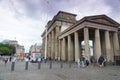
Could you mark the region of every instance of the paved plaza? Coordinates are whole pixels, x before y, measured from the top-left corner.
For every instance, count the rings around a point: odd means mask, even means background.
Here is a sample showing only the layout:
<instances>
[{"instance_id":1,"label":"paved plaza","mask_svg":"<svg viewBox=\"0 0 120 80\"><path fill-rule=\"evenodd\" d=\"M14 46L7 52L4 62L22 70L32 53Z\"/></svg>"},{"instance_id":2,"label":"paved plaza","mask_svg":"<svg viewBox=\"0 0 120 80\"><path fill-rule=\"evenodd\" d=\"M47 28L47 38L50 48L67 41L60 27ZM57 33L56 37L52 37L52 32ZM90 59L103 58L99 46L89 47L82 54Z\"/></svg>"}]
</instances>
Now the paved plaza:
<instances>
[{"instance_id":1,"label":"paved plaza","mask_svg":"<svg viewBox=\"0 0 120 80\"><path fill-rule=\"evenodd\" d=\"M45 63L43 63L42 62L41 67L42 68L38 69L38 64L36 63L29 63L29 65L28 70L25 70L25 62L16 62L15 65L15 70L13 71L11 71L11 65L10 61L5 67L5 65L1 60L0 65L0 80L120 80L120 66L107 66L103 68L98 68L100 67L91 65L85 68L77 68L77 65L74 63L73 62L71 68L68 67L70 66L66 63L63 63L63 68L61 68L59 63L55 62L52 63L52 69L50 69L49 64L49 62Z\"/></svg>"}]
</instances>

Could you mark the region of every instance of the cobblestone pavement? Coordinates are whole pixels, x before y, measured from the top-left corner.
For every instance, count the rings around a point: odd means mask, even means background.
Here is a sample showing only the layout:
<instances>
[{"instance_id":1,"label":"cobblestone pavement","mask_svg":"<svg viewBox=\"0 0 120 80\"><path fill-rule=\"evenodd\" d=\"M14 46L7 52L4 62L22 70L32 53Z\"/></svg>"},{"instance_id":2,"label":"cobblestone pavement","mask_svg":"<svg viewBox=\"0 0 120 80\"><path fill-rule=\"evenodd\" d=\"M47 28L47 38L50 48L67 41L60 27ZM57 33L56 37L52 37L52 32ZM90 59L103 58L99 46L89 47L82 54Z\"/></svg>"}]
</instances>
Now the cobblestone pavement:
<instances>
[{"instance_id":1,"label":"cobblestone pavement","mask_svg":"<svg viewBox=\"0 0 120 80\"><path fill-rule=\"evenodd\" d=\"M15 70L13 71L11 71L11 64L10 62L5 66L3 62L0 61L0 80L120 80L120 66L107 66L103 68L100 68L96 66L93 66L91 65L85 68L77 68L76 64L72 64L71 68L70 69L67 63L64 63L63 68L60 68L60 64L56 62L53 63L52 68L51 70L49 67L49 63L47 62L48 63L43 63L42 62L41 67L42 68L38 69L38 64L36 63L29 63L29 67L28 70L25 70L25 62L16 62L15 65Z\"/></svg>"}]
</instances>

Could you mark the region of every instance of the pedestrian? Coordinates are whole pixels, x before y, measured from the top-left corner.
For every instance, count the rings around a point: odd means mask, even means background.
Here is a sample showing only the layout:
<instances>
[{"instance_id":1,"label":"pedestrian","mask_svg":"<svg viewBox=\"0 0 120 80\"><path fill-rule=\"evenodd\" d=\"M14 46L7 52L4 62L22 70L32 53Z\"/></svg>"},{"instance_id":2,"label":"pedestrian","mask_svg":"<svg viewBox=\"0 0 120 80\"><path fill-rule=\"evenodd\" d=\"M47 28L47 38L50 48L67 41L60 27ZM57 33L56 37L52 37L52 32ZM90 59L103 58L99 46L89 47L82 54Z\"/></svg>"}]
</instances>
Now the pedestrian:
<instances>
[{"instance_id":1,"label":"pedestrian","mask_svg":"<svg viewBox=\"0 0 120 80\"><path fill-rule=\"evenodd\" d=\"M8 58L7 57L3 57L5 58L3 59L5 63L5 67L8 61Z\"/></svg>"},{"instance_id":2,"label":"pedestrian","mask_svg":"<svg viewBox=\"0 0 120 80\"><path fill-rule=\"evenodd\" d=\"M78 68L80 68L80 58L79 60L78 58L77 63Z\"/></svg>"},{"instance_id":3,"label":"pedestrian","mask_svg":"<svg viewBox=\"0 0 120 80\"><path fill-rule=\"evenodd\" d=\"M90 59L92 65L95 66L96 62L95 58L94 57L93 55Z\"/></svg>"},{"instance_id":4,"label":"pedestrian","mask_svg":"<svg viewBox=\"0 0 120 80\"><path fill-rule=\"evenodd\" d=\"M89 66L89 60L87 56L85 62L86 60L86 66Z\"/></svg>"},{"instance_id":5,"label":"pedestrian","mask_svg":"<svg viewBox=\"0 0 120 80\"><path fill-rule=\"evenodd\" d=\"M24 57L25 63L25 70L29 70L28 69L29 58L28 57Z\"/></svg>"},{"instance_id":6,"label":"pedestrian","mask_svg":"<svg viewBox=\"0 0 120 80\"><path fill-rule=\"evenodd\" d=\"M104 57L101 55L98 60L99 67L103 67Z\"/></svg>"},{"instance_id":7,"label":"pedestrian","mask_svg":"<svg viewBox=\"0 0 120 80\"><path fill-rule=\"evenodd\" d=\"M85 67L85 57L83 55L81 58L81 67Z\"/></svg>"},{"instance_id":8,"label":"pedestrian","mask_svg":"<svg viewBox=\"0 0 120 80\"><path fill-rule=\"evenodd\" d=\"M41 58L38 58L38 62L41 62Z\"/></svg>"},{"instance_id":9,"label":"pedestrian","mask_svg":"<svg viewBox=\"0 0 120 80\"><path fill-rule=\"evenodd\" d=\"M10 55L9 60L11 62L12 57Z\"/></svg>"},{"instance_id":10,"label":"pedestrian","mask_svg":"<svg viewBox=\"0 0 120 80\"><path fill-rule=\"evenodd\" d=\"M29 58L27 57L24 58L25 62L29 62Z\"/></svg>"},{"instance_id":11,"label":"pedestrian","mask_svg":"<svg viewBox=\"0 0 120 80\"><path fill-rule=\"evenodd\" d=\"M103 66L105 67L106 65L106 58L104 58Z\"/></svg>"}]
</instances>

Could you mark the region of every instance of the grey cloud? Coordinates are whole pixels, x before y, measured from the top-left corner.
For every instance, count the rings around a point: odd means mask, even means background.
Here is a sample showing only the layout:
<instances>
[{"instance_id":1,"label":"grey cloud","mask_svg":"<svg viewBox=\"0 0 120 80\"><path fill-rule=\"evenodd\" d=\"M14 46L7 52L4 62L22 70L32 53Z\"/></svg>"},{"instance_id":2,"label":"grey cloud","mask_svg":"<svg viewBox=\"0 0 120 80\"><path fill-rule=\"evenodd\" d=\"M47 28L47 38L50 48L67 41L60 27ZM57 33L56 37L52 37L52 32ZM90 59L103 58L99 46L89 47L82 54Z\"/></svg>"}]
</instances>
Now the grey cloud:
<instances>
[{"instance_id":1,"label":"grey cloud","mask_svg":"<svg viewBox=\"0 0 120 80\"><path fill-rule=\"evenodd\" d=\"M119 13L120 15L120 0L105 0L105 3L111 7L111 11L108 15L117 21L120 22L120 18L119 20L120 17Z\"/></svg>"},{"instance_id":2,"label":"grey cloud","mask_svg":"<svg viewBox=\"0 0 120 80\"><path fill-rule=\"evenodd\" d=\"M73 8L76 4L77 6L80 1L78 0L74 1L74 5L73 2L73 0L59 0L61 1L57 0L30 0L32 1L28 0L18 0L14 1L16 0L12 0L10 1L11 3L15 8L14 8L17 13L20 14L22 14L18 11L16 10L18 9L17 6L13 3L17 2L18 5L21 5L21 7L26 14L25 15L33 18L37 18L35 19L40 18L38 17L42 14L48 14L48 16L52 16L56 14L54 13L56 13L60 10L66 10L71 7L73 6Z\"/></svg>"},{"instance_id":3,"label":"grey cloud","mask_svg":"<svg viewBox=\"0 0 120 80\"><path fill-rule=\"evenodd\" d=\"M35 19L40 19L42 14L42 17L45 17L45 14L47 14L51 20L53 16L60 10L71 12L75 12L73 11L77 12L77 15L79 12L79 15L84 16L88 14L86 13L91 14L108 14L109 12L111 16L112 15L115 14L120 13L120 12L118 12L120 9L120 5L119 7L120 0L98 0L100 1L96 0L73 0L75 1L71 0L16 0L22 7L23 11L25 11L26 14L25 15ZM106 12L108 11L104 11L106 8L106 6L108 10L109 7L113 10L110 12L109 10L108 13ZM13 0L12 1L14 4L15 0ZM77 10L79 11L76 11Z\"/></svg>"}]
</instances>

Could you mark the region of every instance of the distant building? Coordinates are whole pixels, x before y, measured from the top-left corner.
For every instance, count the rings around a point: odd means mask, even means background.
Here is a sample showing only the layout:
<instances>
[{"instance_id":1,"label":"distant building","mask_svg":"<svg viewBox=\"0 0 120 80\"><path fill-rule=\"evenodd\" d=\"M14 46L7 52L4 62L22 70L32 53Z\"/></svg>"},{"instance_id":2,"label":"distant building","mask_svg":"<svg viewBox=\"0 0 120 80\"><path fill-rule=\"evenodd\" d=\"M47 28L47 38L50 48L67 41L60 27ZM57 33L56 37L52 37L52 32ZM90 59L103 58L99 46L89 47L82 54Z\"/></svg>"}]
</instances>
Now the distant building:
<instances>
[{"instance_id":1,"label":"distant building","mask_svg":"<svg viewBox=\"0 0 120 80\"><path fill-rule=\"evenodd\" d=\"M18 41L14 40L3 40L2 43L5 44L17 45L18 43Z\"/></svg>"},{"instance_id":2,"label":"distant building","mask_svg":"<svg viewBox=\"0 0 120 80\"><path fill-rule=\"evenodd\" d=\"M3 44L7 44L14 45L16 49L16 54L23 54L25 50L24 47L24 46L18 44L18 41L14 40L3 40L2 42Z\"/></svg>"},{"instance_id":3,"label":"distant building","mask_svg":"<svg viewBox=\"0 0 120 80\"><path fill-rule=\"evenodd\" d=\"M41 52L41 45L39 44L34 44L33 46L32 44L29 50L30 53L35 52Z\"/></svg>"},{"instance_id":4,"label":"distant building","mask_svg":"<svg viewBox=\"0 0 120 80\"><path fill-rule=\"evenodd\" d=\"M16 47L16 53L24 53L24 46L18 45Z\"/></svg>"}]
</instances>

